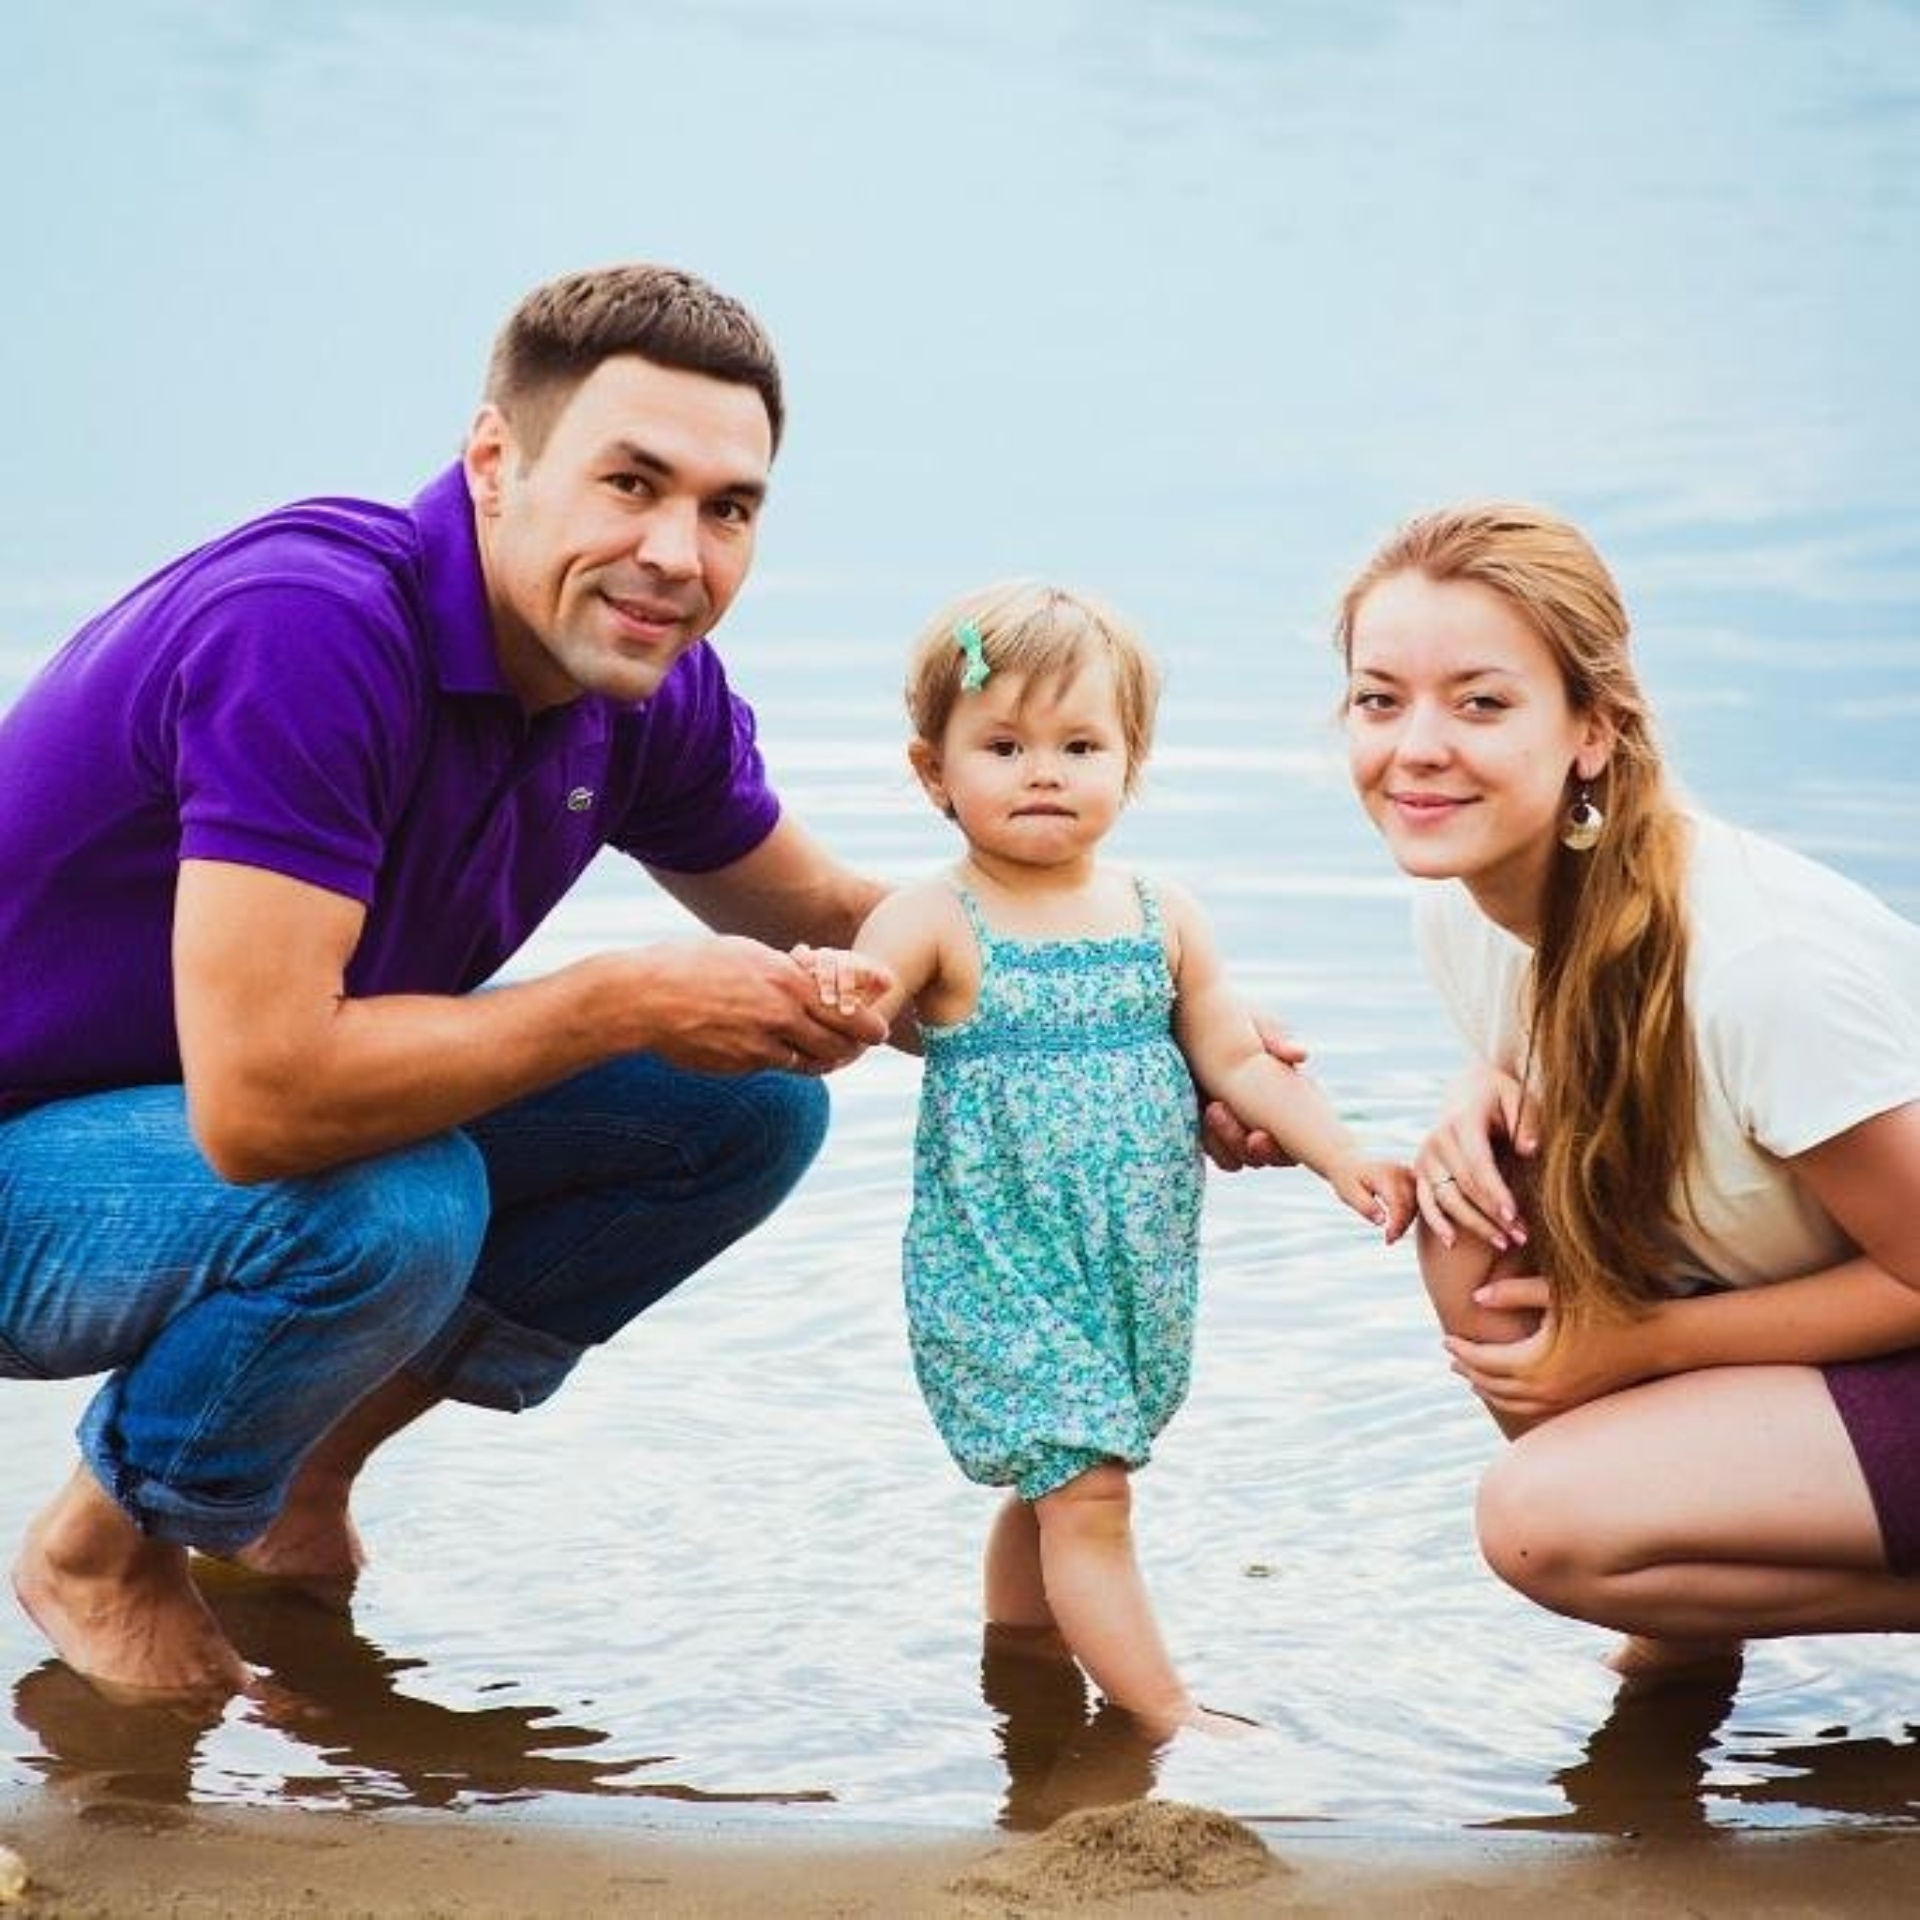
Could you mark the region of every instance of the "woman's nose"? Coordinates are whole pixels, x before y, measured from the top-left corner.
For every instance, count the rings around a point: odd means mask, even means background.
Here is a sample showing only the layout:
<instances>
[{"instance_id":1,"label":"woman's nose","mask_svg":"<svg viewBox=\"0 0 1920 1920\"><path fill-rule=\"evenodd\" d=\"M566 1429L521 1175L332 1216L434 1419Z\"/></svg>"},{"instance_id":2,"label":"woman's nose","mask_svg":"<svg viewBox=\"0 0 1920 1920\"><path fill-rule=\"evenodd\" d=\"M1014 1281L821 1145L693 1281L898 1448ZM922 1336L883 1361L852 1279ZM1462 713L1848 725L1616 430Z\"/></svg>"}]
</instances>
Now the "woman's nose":
<instances>
[{"instance_id":1,"label":"woman's nose","mask_svg":"<svg viewBox=\"0 0 1920 1920\"><path fill-rule=\"evenodd\" d=\"M1451 736L1447 713L1436 703L1413 701L1404 710L1394 738L1394 752L1399 759L1429 765L1445 758L1451 749Z\"/></svg>"}]
</instances>

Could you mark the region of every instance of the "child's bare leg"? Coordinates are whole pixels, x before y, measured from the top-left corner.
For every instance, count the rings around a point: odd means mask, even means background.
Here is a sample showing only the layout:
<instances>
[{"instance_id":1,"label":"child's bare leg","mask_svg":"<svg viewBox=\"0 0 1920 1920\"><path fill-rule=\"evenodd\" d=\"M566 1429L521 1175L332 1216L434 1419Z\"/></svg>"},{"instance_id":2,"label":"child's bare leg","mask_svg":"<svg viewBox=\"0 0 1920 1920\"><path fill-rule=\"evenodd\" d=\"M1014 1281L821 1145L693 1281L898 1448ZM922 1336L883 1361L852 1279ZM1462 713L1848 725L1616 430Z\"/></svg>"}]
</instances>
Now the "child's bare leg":
<instances>
[{"instance_id":1,"label":"child's bare leg","mask_svg":"<svg viewBox=\"0 0 1920 1920\"><path fill-rule=\"evenodd\" d=\"M1156 1730L1168 1732L1181 1725L1244 1725L1210 1714L1196 1703L1168 1655L1136 1557L1131 1529L1129 1475L1119 1464L1090 1468L1035 1503L1045 1598L1069 1648L1108 1698Z\"/></svg>"},{"instance_id":2,"label":"child's bare leg","mask_svg":"<svg viewBox=\"0 0 1920 1920\"><path fill-rule=\"evenodd\" d=\"M989 1625L1038 1633L1057 1627L1047 1597L1041 1561L1040 1532L1033 1505L1010 1493L997 1511L988 1536L984 1565L984 1614Z\"/></svg>"}]
</instances>

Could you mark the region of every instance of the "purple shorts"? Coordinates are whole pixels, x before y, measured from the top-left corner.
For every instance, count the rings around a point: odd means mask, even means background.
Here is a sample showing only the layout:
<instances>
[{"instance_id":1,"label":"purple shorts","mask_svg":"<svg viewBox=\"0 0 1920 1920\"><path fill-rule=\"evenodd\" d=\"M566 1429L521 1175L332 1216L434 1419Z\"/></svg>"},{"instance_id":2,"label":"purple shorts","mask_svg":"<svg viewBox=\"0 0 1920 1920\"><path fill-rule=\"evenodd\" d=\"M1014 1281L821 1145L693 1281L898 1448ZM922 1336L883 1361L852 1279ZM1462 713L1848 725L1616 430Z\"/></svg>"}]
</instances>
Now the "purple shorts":
<instances>
[{"instance_id":1,"label":"purple shorts","mask_svg":"<svg viewBox=\"0 0 1920 1920\"><path fill-rule=\"evenodd\" d=\"M1821 1369L1862 1468L1875 1507L1890 1568L1899 1575L1920 1575L1920 1347L1867 1359L1830 1364Z\"/></svg>"}]
</instances>

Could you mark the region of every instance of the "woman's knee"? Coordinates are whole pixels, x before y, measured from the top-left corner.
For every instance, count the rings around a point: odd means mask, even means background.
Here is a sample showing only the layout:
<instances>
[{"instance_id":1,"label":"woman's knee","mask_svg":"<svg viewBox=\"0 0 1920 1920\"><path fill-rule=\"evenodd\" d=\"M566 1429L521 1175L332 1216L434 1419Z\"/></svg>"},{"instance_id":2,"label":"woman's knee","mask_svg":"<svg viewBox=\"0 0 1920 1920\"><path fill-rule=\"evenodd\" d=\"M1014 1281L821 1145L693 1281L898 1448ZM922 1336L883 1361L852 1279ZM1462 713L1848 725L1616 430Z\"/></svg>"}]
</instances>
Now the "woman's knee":
<instances>
[{"instance_id":1,"label":"woman's knee","mask_svg":"<svg viewBox=\"0 0 1920 1920\"><path fill-rule=\"evenodd\" d=\"M1504 1582L1543 1605L1560 1608L1596 1572L1587 1549L1593 1534L1594 1517L1587 1509L1578 1477L1566 1473L1559 1448L1530 1445L1530 1436L1522 1436L1498 1456L1481 1481L1476 1504L1476 1525L1481 1551L1489 1567Z\"/></svg>"}]
</instances>

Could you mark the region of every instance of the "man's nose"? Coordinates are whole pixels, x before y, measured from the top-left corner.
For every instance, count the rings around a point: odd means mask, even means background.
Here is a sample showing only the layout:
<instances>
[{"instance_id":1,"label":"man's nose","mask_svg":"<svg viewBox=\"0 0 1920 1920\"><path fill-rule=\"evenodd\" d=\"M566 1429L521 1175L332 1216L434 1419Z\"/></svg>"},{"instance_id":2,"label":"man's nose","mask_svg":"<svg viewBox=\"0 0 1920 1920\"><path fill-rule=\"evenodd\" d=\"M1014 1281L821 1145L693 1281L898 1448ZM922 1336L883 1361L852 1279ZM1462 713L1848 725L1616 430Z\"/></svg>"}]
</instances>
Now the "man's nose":
<instances>
[{"instance_id":1,"label":"man's nose","mask_svg":"<svg viewBox=\"0 0 1920 1920\"><path fill-rule=\"evenodd\" d=\"M638 562L664 577L689 578L699 570L698 503L667 499L659 502L644 517L634 549Z\"/></svg>"}]
</instances>

